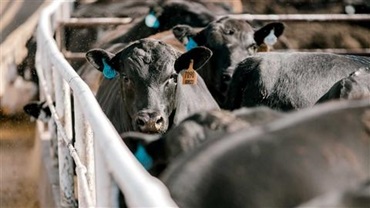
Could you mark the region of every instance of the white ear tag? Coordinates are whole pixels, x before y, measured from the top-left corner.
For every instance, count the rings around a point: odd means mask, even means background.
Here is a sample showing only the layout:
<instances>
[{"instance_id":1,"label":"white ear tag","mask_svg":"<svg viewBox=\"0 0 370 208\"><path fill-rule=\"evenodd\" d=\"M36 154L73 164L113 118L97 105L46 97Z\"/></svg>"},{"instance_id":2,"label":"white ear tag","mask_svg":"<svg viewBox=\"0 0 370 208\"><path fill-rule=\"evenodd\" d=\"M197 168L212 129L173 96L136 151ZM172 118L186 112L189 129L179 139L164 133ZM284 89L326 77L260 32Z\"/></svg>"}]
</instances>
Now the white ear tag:
<instances>
[{"instance_id":1,"label":"white ear tag","mask_svg":"<svg viewBox=\"0 0 370 208\"><path fill-rule=\"evenodd\" d=\"M277 41L277 38L274 33L274 30L271 30L268 36L265 37L264 42L266 45L270 46L274 45Z\"/></svg>"}]
</instances>

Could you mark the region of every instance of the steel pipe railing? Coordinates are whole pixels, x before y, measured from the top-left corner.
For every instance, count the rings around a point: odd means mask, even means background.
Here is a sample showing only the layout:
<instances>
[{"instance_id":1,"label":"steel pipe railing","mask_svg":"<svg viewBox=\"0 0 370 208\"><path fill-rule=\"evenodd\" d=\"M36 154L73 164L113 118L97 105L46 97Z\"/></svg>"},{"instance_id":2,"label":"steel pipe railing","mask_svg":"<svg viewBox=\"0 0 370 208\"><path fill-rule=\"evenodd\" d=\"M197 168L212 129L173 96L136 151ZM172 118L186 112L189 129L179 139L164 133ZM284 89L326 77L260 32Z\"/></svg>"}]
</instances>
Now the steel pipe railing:
<instances>
[{"instance_id":1,"label":"steel pipe railing","mask_svg":"<svg viewBox=\"0 0 370 208\"><path fill-rule=\"evenodd\" d=\"M242 19L250 21L282 21L287 22L291 21L298 22L298 21L305 22L326 22L331 21L329 22L340 21L370 21L370 14L355 14L351 15L347 14L265 14L267 15L261 14L232 14L230 15L223 15L225 16L234 17L232 18ZM219 16L222 17L224 16Z\"/></svg>"},{"instance_id":2,"label":"steel pipe railing","mask_svg":"<svg viewBox=\"0 0 370 208\"><path fill-rule=\"evenodd\" d=\"M218 17L221 18L225 16L252 21L273 21L296 22L354 22L352 21L360 22L364 22L369 21L370 25L370 14L355 14L351 15L345 14L266 14L268 15L260 14L231 14L229 15L222 15ZM60 22L59 32L57 36L58 39L62 39L63 34L62 33L64 27L80 27L82 26L87 27L107 25L127 25L128 27L132 26L132 18L71 18ZM322 51L343 54L356 54L369 55L370 48L359 49L353 50L342 49L338 48L339 49L289 49L286 51L306 51L313 52ZM84 53L75 52L67 51L64 45L60 40L60 45L65 56L66 60L80 60L85 59Z\"/></svg>"}]
</instances>

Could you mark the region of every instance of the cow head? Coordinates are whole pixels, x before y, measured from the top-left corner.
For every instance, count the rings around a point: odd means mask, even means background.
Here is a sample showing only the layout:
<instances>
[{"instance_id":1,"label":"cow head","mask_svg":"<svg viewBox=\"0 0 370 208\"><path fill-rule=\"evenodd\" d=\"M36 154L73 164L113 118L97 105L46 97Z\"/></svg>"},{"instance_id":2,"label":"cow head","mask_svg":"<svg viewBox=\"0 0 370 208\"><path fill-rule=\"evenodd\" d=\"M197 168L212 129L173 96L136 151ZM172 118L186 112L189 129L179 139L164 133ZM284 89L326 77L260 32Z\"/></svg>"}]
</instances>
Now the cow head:
<instances>
[{"instance_id":1,"label":"cow head","mask_svg":"<svg viewBox=\"0 0 370 208\"><path fill-rule=\"evenodd\" d=\"M256 54L258 47L262 45L266 42L272 42L283 33L284 27L283 23L271 23L255 31L247 21L224 17L211 23L205 28L198 32L190 26L183 25L179 25L173 28L173 32L177 39L179 40L189 49L194 46L204 46L212 50L213 55L209 63L199 72L205 81L212 94L218 102L220 104L222 104L228 88L233 73L238 63L245 59L247 57Z\"/></svg>"},{"instance_id":2,"label":"cow head","mask_svg":"<svg viewBox=\"0 0 370 208\"><path fill-rule=\"evenodd\" d=\"M191 25L195 27L204 27L210 22L216 19L215 15L203 5L199 3L192 1L170 1L154 6L152 6L148 14L152 14L158 21L159 26L158 28L160 31L169 30L173 27L178 24L187 24Z\"/></svg>"},{"instance_id":3,"label":"cow head","mask_svg":"<svg viewBox=\"0 0 370 208\"><path fill-rule=\"evenodd\" d=\"M164 133L168 128L171 121L170 117L175 113L176 105L176 94L178 73L189 66L191 58L194 62L194 69L198 69L207 62L211 55L211 51L203 47L195 48L182 55L170 46L160 41L145 39L134 42L116 54L112 54L102 49L93 49L86 54L87 59L94 67L103 72L104 76L108 79L119 82L119 90L115 89L117 94L121 97L122 108L126 119L122 119L122 122L129 122L132 127L127 129L147 133ZM101 95L103 90L103 83L98 90L97 97ZM106 93L113 93L111 91Z\"/></svg>"},{"instance_id":4,"label":"cow head","mask_svg":"<svg viewBox=\"0 0 370 208\"><path fill-rule=\"evenodd\" d=\"M151 6L148 13L145 18L140 21L128 30L118 31L119 36L117 38L117 31L111 32L116 36L112 39L111 35L106 36L108 40L102 42L104 47L106 42L113 43L126 43L140 39L148 37L159 32L165 31L170 29L178 24L182 24L191 25L197 27L204 27L210 22L216 19L216 18L206 7L201 4L196 2L178 1L164 1L164 2Z\"/></svg>"},{"instance_id":5,"label":"cow head","mask_svg":"<svg viewBox=\"0 0 370 208\"><path fill-rule=\"evenodd\" d=\"M47 122L49 121L51 117L51 113L50 109L47 104L46 101L32 101L24 106L23 109L26 114L30 115L32 119L39 120L44 121L42 122Z\"/></svg>"}]
</instances>

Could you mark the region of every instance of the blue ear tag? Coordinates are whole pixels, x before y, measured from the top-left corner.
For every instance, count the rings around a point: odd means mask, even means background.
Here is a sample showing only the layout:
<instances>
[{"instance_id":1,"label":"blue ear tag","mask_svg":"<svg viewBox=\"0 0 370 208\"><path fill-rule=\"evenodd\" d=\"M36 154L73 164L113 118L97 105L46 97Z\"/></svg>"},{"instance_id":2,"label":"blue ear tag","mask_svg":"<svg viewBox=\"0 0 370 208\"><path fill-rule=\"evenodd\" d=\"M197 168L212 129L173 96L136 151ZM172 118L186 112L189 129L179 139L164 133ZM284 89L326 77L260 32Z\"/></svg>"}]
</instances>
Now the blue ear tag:
<instances>
[{"instance_id":1,"label":"blue ear tag","mask_svg":"<svg viewBox=\"0 0 370 208\"><path fill-rule=\"evenodd\" d=\"M149 154L147 152L144 147L140 144L139 143L136 151L135 154L134 154L136 158L143 166L146 170L149 170L153 165L153 160Z\"/></svg>"},{"instance_id":2,"label":"blue ear tag","mask_svg":"<svg viewBox=\"0 0 370 208\"><path fill-rule=\"evenodd\" d=\"M145 23L147 27L148 25L148 27L156 29L159 28L160 24L157 18L154 14L155 13L151 12L145 17Z\"/></svg>"},{"instance_id":3,"label":"blue ear tag","mask_svg":"<svg viewBox=\"0 0 370 208\"><path fill-rule=\"evenodd\" d=\"M104 58L102 61L104 66L103 70L103 74L105 78L110 79L114 78L117 74L117 72L110 67L112 66L109 66L106 62Z\"/></svg>"},{"instance_id":4,"label":"blue ear tag","mask_svg":"<svg viewBox=\"0 0 370 208\"><path fill-rule=\"evenodd\" d=\"M186 51L188 51L198 46L198 45L191 36L190 38L189 36L188 41L188 42L185 47L186 47Z\"/></svg>"}]
</instances>

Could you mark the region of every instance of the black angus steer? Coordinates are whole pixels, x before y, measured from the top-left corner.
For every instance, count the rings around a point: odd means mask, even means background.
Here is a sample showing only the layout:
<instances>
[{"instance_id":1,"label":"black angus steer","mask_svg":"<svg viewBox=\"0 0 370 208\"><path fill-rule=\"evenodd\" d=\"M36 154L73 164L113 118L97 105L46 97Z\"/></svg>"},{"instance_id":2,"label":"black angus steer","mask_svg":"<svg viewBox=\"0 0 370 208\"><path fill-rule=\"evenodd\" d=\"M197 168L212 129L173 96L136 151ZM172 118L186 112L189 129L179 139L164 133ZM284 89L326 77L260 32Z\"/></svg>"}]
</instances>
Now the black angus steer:
<instances>
[{"instance_id":1,"label":"black angus steer","mask_svg":"<svg viewBox=\"0 0 370 208\"><path fill-rule=\"evenodd\" d=\"M358 58L328 53L314 52L271 52L269 53L261 53L247 58L240 63L235 71L231 81L225 104L225 109L235 109L243 106L250 107L264 105L279 110L285 111L304 108L312 106L322 96L339 80L346 77L351 73L365 66Z\"/></svg>"},{"instance_id":2,"label":"black angus steer","mask_svg":"<svg viewBox=\"0 0 370 208\"><path fill-rule=\"evenodd\" d=\"M352 73L347 77L344 78L337 82L330 88L328 92L323 95L316 103L322 103L330 100L345 99L363 99L367 97L370 99L370 68L368 67L366 68L362 68Z\"/></svg>"},{"instance_id":3,"label":"black angus steer","mask_svg":"<svg viewBox=\"0 0 370 208\"><path fill-rule=\"evenodd\" d=\"M203 27L207 25L212 21L216 19L216 15L204 5L199 2L191 1L164 1L151 6L147 15L140 20L136 22L133 26L128 29L124 28L117 28L117 29L107 33L102 37L96 45L96 47L100 47L104 48L115 43L129 43L129 42L148 37L162 31L170 30L173 27L179 24L187 24L196 27ZM221 5L213 5L212 9L224 9ZM226 13L227 9L223 12Z\"/></svg>"},{"instance_id":4,"label":"black angus steer","mask_svg":"<svg viewBox=\"0 0 370 208\"><path fill-rule=\"evenodd\" d=\"M300 111L295 112L290 115L272 122L264 126L240 131L212 140L173 162L165 169L160 178L168 188L172 197L179 207L185 208L200 207L226 207L230 208L253 207L293 207L321 195L331 192L350 188L370 178L369 164L370 152L370 100L352 101L347 100L340 102L331 102Z\"/></svg>"},{"instance_id":5,"label":"black angus steer","mask_svg":"<svg viewBox=\"0 0 370 208\"><path fill-rule=\"evenodd\" d=\"M89 62L100 71L102 71L105 76L98 90L96 97L102 108L119 133L130 131L138 131L148 133L164 133L174 123L178 123L189 114L194 113L198 111L218 108L217 104L209 93L202 79L198 75L198 80L196 84L192 85L186 85L182 84L182 76L180 71L189 67L190 60L194 60L194 69L198 69L207 62L211 55L211 51L205 48L199 47L185 53L181 54L169 45L157 40L147 39L143 39L134 42L119 52L113 54L101 49L90 50L86 55Z\"/></svg>"},{"instance_id":6,"label":"black angus steer","mask_svg":"<svg viewBox=\"0 0 370 208\"><path fill-rule=\"evenodd\" d=\"M126 26L122 28L118 28L112 31L106 32L95 45L98 48L102 48L112 53L116 52L131 42L139 39L151 37L155 39L161 39L168 43L168 41L164 40L163 34L159 34L159 32L166 31L178 24L186 24L198 27L205 26L210 22L216 19L212 11L206 8L212 6L212 10L224 10L224 8L217 4L207 3L207 7L198 2L176 1L166 1L162 2L152 3L151 8L146 16L134 23L132 27L128 28ZM87 62L76 71L89 86L95 94L99 85L100 85L101 77ZM159 25L147 25L146 19L148 18L154 20ZM171 45L178 41L172 41Z\"/></svg>"},{"instance_id":7,"label":"black angus steer","mask_svg":"<svg viewBox=\"0 0 370 208\"><path fill-rule=\"evenodd\" d=\"M153 135L136 132L129 132L121 134L122 139L128 146L131 151L135 153L139 150L146 153L145 157L137 158L152 175L157 176L173 161L182 154L187 154L208 141L239 130L250 128L254 126L262 125L282 117L286 115L282 113L265 107L259 107L257 108L243 108L233 111L215 110L203 111L189 116L176 126L170 129L169 131L162 135Z\"/></svg>"},{"instance_id":8,"label":"black angus steer","mask_svg":"<svg viewBox=\"0 0 370 208\"><path fill-rule=\"evenodd\" d=\"M208 48L213 52L213 56L206 66L199 70L199 74L201 75L210 91L218 103L222 106L233 73L238 63L245 59L246 57L254 55L257 53L258 48L266 43L273 44L284 31L284 25L281 23L272 23L268 24L263 27L256 30L247 22L244 20L240 20L228 17L224 17L212 22L206 27L199 32L190 26L184 25L179 25L173 28L172 30L176 38L185 45L189 49L194 46L204 46Z\"/></svg>"}]
</instances>

